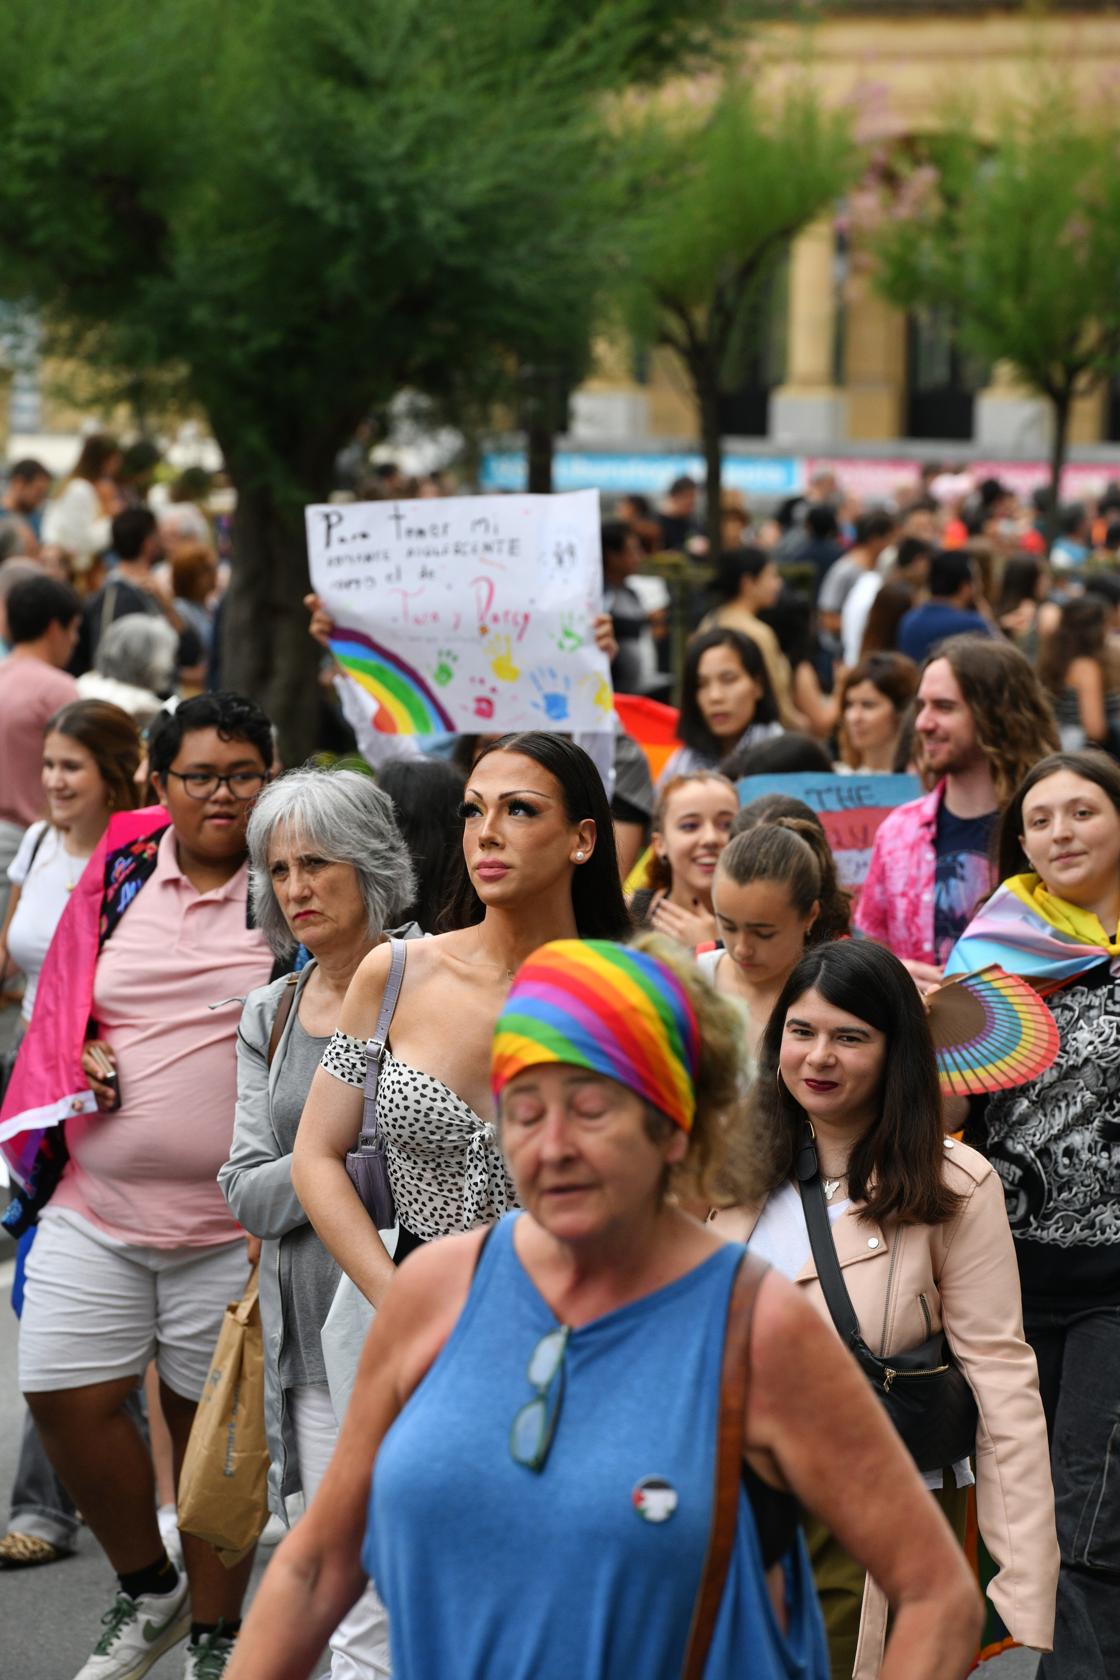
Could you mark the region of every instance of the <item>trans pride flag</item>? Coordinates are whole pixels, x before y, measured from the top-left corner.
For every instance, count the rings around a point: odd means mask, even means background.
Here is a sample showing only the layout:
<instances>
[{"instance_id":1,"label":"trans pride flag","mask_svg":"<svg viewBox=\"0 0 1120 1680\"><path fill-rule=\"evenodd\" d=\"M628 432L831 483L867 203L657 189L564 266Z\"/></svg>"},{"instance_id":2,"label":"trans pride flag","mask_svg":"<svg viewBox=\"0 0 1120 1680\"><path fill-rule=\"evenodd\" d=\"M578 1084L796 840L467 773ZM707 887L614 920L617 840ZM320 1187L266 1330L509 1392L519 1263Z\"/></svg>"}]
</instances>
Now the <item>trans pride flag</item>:
<instances>
[{"instance_id":1,"label":"trans pride flag","mask_svg":"<svg viewBox=\"0 0 1120 1680\"><path fill-rule=\"evenodd\" d=\"M1109 937L1096 915L1049 893L1036 873L1026 873L1008 878L988 899L956 943L945 966L945 978L976 971L992 963L1029 981L1043 996L1062 987L1102 961L1109 961L1114 973L1120 974L1120 939Z\"/></svg>"}]
</instances>

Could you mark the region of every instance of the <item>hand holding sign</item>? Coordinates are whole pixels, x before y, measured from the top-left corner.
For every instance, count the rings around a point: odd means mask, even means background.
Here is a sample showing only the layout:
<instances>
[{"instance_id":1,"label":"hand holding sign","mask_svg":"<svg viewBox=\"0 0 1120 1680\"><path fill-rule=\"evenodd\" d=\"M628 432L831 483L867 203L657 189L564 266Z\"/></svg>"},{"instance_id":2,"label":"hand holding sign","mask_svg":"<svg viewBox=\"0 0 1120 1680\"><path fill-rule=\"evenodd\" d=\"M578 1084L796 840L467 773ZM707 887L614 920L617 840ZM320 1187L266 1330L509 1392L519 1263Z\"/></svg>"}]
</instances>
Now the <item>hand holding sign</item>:
<instances>
[{"instance_id":1,"label":"hand holding sign","mask_svg":"<svg viewBox=\"0 0 1120 1680\"><path fill-rule=\"evenodd\" d=\"M331 627L330 648L380 733L476 732L481 722L499 731L547 727L572 731L608 729L612 703L608 660L596 646L593 628L602 597L598 494L582 492L565 496L520 496L312 506L306 512L311 579Z\"/></svg>"}]
</instances>

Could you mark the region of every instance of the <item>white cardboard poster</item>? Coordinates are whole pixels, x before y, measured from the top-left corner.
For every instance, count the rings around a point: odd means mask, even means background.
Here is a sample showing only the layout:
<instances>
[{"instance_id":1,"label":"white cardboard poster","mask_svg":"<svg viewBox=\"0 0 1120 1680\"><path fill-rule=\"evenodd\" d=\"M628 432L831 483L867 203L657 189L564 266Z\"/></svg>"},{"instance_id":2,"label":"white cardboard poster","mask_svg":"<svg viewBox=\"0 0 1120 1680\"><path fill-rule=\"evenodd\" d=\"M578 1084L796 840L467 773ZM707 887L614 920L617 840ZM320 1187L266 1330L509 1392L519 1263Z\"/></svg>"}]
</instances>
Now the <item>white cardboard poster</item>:
<instances>
[{"instance_id":1,"label":"white cardboard poster","mask_svg":"<svg viewBox=\"0 0 1120 1680\"><path fill-rule=\"evenodd\" d=\"M595 648L590 622L602 609L599 492L591 490L559 495L518 495L315 505L305 509L311 582L334 622L331 649L378 731L386 734L471 733L542 729L573 733L606 729L613 702L607 658Z\"/></svg>"}]
</instances>

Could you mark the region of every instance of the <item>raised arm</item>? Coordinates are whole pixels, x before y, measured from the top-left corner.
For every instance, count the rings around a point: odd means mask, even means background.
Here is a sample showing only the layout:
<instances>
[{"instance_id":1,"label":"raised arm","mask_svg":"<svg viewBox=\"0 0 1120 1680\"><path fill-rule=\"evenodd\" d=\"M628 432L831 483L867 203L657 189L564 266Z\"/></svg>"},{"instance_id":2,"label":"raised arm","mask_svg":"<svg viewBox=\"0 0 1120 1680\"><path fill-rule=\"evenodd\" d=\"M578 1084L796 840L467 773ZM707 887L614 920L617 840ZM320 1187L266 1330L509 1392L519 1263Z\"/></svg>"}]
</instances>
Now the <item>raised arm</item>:
<instances>
[{"instance_id":1,"label":"raised arm","mask_svg":"<svg viewBox=\"0 0 1120 1680\"><path fill-rule=\"evenodd\" d=\"M880 1680L962 1680L974 1659L983 1620L980 1599L959 1546L862 1374L833 1331L787 1281L772 1273L763 1282L755 1309L746 1422L748 1453L765 1476L768 1458L805 1507L822 1521L886 1594L894 1615Z\"/></svg>"},{"instance_id":2,"label":"raised arm","mask_svg":"<svg viewBox=\"0 0 1120 1680\"><path fill-rule=\"evenodd\" d=\"M362 1087L346 1083L320 1067L316 1072L300 1122L292 1162L292 1182L300 1203L325 1246L370 1302L378 1308L395 1274L394 1266L346 1171L345 1156L356 1145L361 1127L363 1098ZM373 1034L389 968L390 952L387 944L376 948L361 964L350 985L338 1025L341 1032L365 1040Z\"/></svg>"}]
</instances>

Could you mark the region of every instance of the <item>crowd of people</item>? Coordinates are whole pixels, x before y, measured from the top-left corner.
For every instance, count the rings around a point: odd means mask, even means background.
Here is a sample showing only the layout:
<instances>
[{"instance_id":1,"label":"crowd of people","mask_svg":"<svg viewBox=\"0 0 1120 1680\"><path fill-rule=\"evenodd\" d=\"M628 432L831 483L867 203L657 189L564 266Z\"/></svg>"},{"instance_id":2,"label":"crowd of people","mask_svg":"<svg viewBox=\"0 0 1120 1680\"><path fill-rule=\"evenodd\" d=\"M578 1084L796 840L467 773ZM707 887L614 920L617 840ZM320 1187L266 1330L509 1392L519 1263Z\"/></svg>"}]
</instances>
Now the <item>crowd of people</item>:
<instances>
[{"instance_id":1,"label":"crowd of people","mask_svg":"<svg viewBox=\"0 0 1120 1680\"><path fill-rule=\"evenodd\" d=\"M896 506L850 509L830 474L765 521L729 498L719 567L708 577L692 485L678 480L661 512L630 496L603 527L604 612L594 629L620 694L669 697L665 605L645 558L671 546L697 564L673 745L657 772L620 724L605 753L557 733L459 737L386 758L358 728L359 760L286 768L260 706L216 685L224 563L200 502L168 525L146 500L153 463L91 438L65 486L25 461L10 474L0 694L0 974L20 1026L3 1071L0 1140L14 1180L5 1224L18 1238L19 1382L27 1407L0 1569L47 1567L92 1533L117 1580L77 1680L134 1680L185 1639L185 1680L461 1680L758 1675L763 1680L953 1680L969 1671L985 1636L968 1513L985 1556L990 1631L1041 1652L1041 1680L1112 1680L1120 1671L1116 1391L1120 1376L1120 775L1113 732L1120 533L1108 495L1046 557L1038 520L1001 485L925 477ZM176 1489L224 1314L256 1275L260 1294L270 1509L290 1529L241 1623L254 1557L229 1558L176 1522ZM996 963L1045 995L1059 1034L1056 1059L1031 1081L966 1101L942 1093L932 1033L944 980ZM785 792L742 801L746 777L910 771L924 790L885 816L858 884L843 882L818 813ZM889 1395L949 1371L963 1409L954 1432L920 1401L905 1428ZM330 621L312 596L308 632L326 642Z\"/></svg>"}]
</instances>

